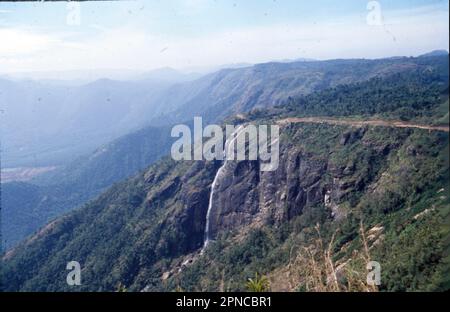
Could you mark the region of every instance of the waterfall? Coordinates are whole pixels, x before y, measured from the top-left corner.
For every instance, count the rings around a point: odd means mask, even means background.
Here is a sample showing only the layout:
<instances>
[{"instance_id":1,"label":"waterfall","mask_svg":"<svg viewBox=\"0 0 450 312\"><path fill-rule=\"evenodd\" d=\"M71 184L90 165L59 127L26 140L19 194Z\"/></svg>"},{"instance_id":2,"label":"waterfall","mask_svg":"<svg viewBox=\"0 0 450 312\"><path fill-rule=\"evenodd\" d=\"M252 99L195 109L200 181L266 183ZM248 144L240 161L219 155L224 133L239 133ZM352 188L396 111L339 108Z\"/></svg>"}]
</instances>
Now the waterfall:
<instances>
[{"instance_id":1,"label":"waterfall","mask_svg":"<svg viewBox=\"0 0 450 312\"><path fill-rule=\"evenodd\" d=\"M216 186L219 179L222 175L224 169L228 162L228 158L231 158L232 153L234 153L234 143L238 137L242 132L244 126L239 126L226 140L223 155L224 161L222 165L217 172L211 186L211 190L210 195L208 208L206 218L206 223L204 235L204 242L203 251L207 246L211 240L210 235L210 219L211 211L213 207L213 199Z\"/></svg>"}]
</instances>

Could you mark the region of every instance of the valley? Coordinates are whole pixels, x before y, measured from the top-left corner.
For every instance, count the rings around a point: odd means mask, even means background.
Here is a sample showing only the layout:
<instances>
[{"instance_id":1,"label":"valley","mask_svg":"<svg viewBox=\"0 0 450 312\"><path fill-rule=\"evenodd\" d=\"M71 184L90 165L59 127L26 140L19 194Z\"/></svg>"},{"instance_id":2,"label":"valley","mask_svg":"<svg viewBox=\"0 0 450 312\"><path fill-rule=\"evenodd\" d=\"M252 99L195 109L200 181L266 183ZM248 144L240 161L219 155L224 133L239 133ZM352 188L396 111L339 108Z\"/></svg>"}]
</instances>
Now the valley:
<instances>
[{"instance_id":1,"label":"valley","mask_svg":"<svg viewBox=\"0 0 450 312\"><path fill-rule=\"evenodd\" d=\"M17 181L29 181L41 174L55 170L57 167L51 166L53 167L46 167L24 168L2 168L1 173L1 179L2 183Z\"/></svg>"},{"instance_id":2,"label":"valley","mask_svg":"<svg viewBox=\"0 0 450 312\"><path fill-rule=\"evenodd\" d=\"M389 67L405 60L380 61L391 73L347 84L331 86L261 107L256 106L225 117L223 123L231 122L236 126L247 124L280 124L280 144L279 167L274 171L262 171L260 160L221 161L217 160L177 161L169 157L171 126L147 128L118 140L62 170L58 169L35 179L41 185L5 183L5 187L15 187L15 194L34 194L25 207L36 212L34 204L47 194L40 189L45 186L61 193L52 197L56 203L83 190L83 195L40 222L53 221L34 233L28 228L29 234L3 255L0 279L8 281L5 290L37 291L170 291L246 291L248 278L267 277L267 289L278 291L431 291L448 289L448 276L450 226L448 222L450 210L448 148L448 112L441 109L448 101L448 56L411 59L409 70L398 72ZM65 266L70 261L78 261L82 268L82 284L75 289L65 283ZM365 266L373 260L381 265L381 284L373 287L365 284ZM47 182L67 181L60 190ZM339 73L349 71L346 61ZM10 203L18 203L18 197L10 196ZM9 215L10 220L18 219L18 215ZM27 215L20 222L27 223Z\"/></svg>"},{"instance_id":3,"label":"valley","mask_svg":"<svg viewBox=\"0 0 450 312\"><path fill-rule=\"evenodd\" d=\"M258 1L174 0L97 1L91 0L0 0L0 302L19 310L22 304L45 309L104 310L106 302L118 310L142 309L224 311L240 309L298 311L309 305L318 310L375 310L419 308L438 310L447 303L445 293L450 291L450 108L449 1L435 0Z\"/></svg>"},{"instance_id":4,"label":"valley","mask_svg":"<svg viewBox=\"0 0 450 312\"><path fill-rule=\"evenodd\" d=\"M45 163L59 168L20 184L5 185L3 189L2 212L5 225L2 230L3 247L10 248L48 222L96 197L114 183L130 177L169 153L173 140L170 134L172 126L182 123L193 129L193 117L202 116L205 123L221 123L231 118L240 123L239 113L249 113L250 118L263 109L273 110L279 119L300 114L343 117L352 112L362 118L375 115L373 109L389 112L388 116L377 116L381 119L394 118L420 119L419 123L428 124L435 123L427 115L438 116L444 123L448 118L448 112L439 98L439 85L445 78L445 66L449 66L445 56L368 60L360 59L311 62L269 63L240 68L224 69L190 81L159 82L155 79L126 82L103 79L75 87L59 86L55 88L34 82L18 83L0 80L0 104L6 108L3 122L2 144L7 153L2 153L2 165ZM438 101L442 105L411 112L405 107L400 107L400 112L393 112L398 104L396 93L415 102L406 105L421 107L422 96L427 104ZM13 147L21 142L20 134L33 141L26 145L31 148L37 144L37 159L29 150L19 151ZM381 86L384 90L377 96L366 97L374 102L361 107L363 94ZM24 115L22 109L9 104L9 98L24 99L20 105L30 105L35 108ZM41 129L37 138L26 133L24 125L31 123ZM47 120L56 113L49 110L62 97L67 97L56 111L57 125ZM114 109L111 113L99 120L92 117L99 112ZM330 103L329 107L317 106L317 99L324 99ZM348 103L352 109L340 107L341 103ZM311 103L309 108L303 107L305 99ZM417 90L412 91L408 84L417 85ZM58 140L64 141L64 149L59 145ZM41 133L51 133L45 139ZM373 107L369 112L362 107ZM119 130L113 135L110 129ZM128 131L132 133L119 135Z\"/></svg>"},{"instance_id":5,"label":"valley","mask_svg":"<svg viewBox=\"0 0 450 312\"><path fill-rule=\"evenodd\" d=\"M190 110L161 120L159 125L148 126L99 147L93 152L25 182L2 183L2 221L6 220L7 251L3 254L0 279L8 281L4 290L44 291L245 291L249 278L264 276L267 289L287 291L410 291L447 289L449 218L448 110L443 109L448 101L448 56L372 61L334 61L294 64L261 64L253 67L216 73L214 83L208 79L190 83L206 83L186 106ZM194 124L190 118L198 113L207 122L216 121L223 125L280 125L279 166L273 171L263 171L261 160L174 160L169 154L173 140L171 130L179 122L193 130ZM329 70L334 66L337 72L334 81L275 100L285 88L277 86L268 100L254 87L262 70L265 76L267 91L275 81L282 83L280 72L299 75L298 69ZM381 264L381 285L372 288L363 284L365 267L371 260ZM82 267L83 283L75 288L66 284L65 268L68 261L78 261ZM235 91L245 97L223 97L217 88L231 78L230 86L250 72L256 76L240 80L250 89ZM349 83L339 84L340 78L352 76ZM332 283L327 282L330 276L340 276ZM226 149L233 142L224 140ZM314 269L325 273L314 276ZM374 76L366 76L369 69Z\"/></svg>"}]
</instances>

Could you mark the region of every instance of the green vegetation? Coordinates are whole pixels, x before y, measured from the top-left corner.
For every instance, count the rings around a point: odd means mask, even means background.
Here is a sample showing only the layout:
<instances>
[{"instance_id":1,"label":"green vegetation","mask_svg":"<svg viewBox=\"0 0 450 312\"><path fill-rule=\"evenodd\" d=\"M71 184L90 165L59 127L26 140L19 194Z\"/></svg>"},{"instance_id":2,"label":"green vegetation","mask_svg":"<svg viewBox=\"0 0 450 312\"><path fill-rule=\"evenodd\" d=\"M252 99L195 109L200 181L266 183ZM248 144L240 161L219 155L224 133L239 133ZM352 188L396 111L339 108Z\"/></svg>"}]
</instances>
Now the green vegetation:
<instances>
[{"instance_id":1,"label":"green vegetation","mask_svg":"<svg viewBox=\"0 0 450 312\"><path fill-rule=\"evenodd\" d=\"M357 119L378 119L413 121L426 124L439 124L448 125L448 84L449 74L448 57L429 57L414 59L409 63L405 60L405 64L384 68L377 75L368 75L367 78L340 84L336 83L312 93L307 93L300 96L290 96L280 105L268 110L258 109L253 110L248 116L250 120L296 116L302 117L315 116L346 117Z\"/></svg>"},{"instance_id":2,"label":"green vegetation","mask_svg":"<svg viewBox=\"0 0 450 312\"><path fill-rule=\"evenodd\" d=\"M270 290L270 284L267 278L268 277L258 275L258 273L255 273L255 277L253 278L249 278L246 284L247 290L251 292L266 292Z\"/></svg>"},{"instance_id":3,"label":"green vegetation","mask_svg":"<svg viewBox=\"0 0 450 312\"><path fill-rule=\"evenodd\" d=\"M38 290L73 290L65 284L65 265L69 260L78 259L83 267L83 284L78 290L115 290L118 282L131 291L138 291L145 287L154 290L174 290L180 288L186 290L246 290L244 282L256 272L269 276L276 270L289 264L292 249L310 244L316 237L314 225L320 222L322 238L327 245L336 231L333 245L335 261L353 256L352 252L361 248L359 224L363 218L367 230L379 225L384 228L382 243L372 248L371 255L382 264L382 290L403 290L438 289L446 277L445 257L442 244L444 231L432 231L442 224L438 211L439 207L448 207L448 162L445 166L445 153L448 146L448 135L417 130L373 128L366 131L362 138L345 145L339 143L341 135L347 131L345 127L337 128L325 125L297 125L286 132L286 140L293 138L305 155L318 161L326 161L332 150L331 168L352 168L353 172L342 178L342 183L349 185L339 202L347 217L338 221L330 217L329 209L322 205L307 207L302 213L279 227L273 227L268 224L244 235L238 232L229 232L212 244L205 254L183 270L181 274L174 274L165 283L161 283L161 275L175 266L185 254L198 250L202 245L204 215L195 210L188 213L193 218L188 220L181 204L190 193L204 193L206 198L214 173L213 166L200 167L186 163L176 164L168 159L161 162L137 177L115 186L90 204L53 224L45 235L35 238L33 243L19 247L11 258L3 261L1 279L8 281L5 289ZM286 284L286 289L302 289L301 283L295 280ZM326 173L322 178L325 185L333 181ZM187 177L186 184L177 184L177 177ZM434 204L436 210L426 213ZM15 273L19 269L24 273L19 275ZM414 217L423 212L423 217Z\"/></svg>"},{"instance_id":4,"label":"green vegetation","mask_svg":"<svg viewBox=\"0 0 450 312\"><path fill-rule=\"evenodd\" d=\"M356 127L306 123L288 125L282 130L280 168L270 175L261 174L254 162L242 163L231 171L226 184L230 186L253 184L252 192L238 188L231 193L226 203L219 203L217 214L227 222L217 226L217 238L201 253L211 183L219 166L219 162L175 162L166 157L132 178L114 185L96 199L50 224L28 241L3 257L0 275L5 290L116 291L122 289L129 291L240 291L251 290L318 291L398 291L443 290L450 288L449 161L449 135L445 132L389 127ZM290 101L288 105L269 110L255 111L244 118L259 122L290 116L340 116L403 119L433 123L445 118L442 101L448 87L448 69L431 66L429 71L410 71L360 83L332 88ZM82 285L76 289L65 284L65 264L76 259L82 266ZM369 288L364 283L368 260L381 263L381 286ZM244 192L254 196L237 207L230 204ZM235 215L242 216L243 223L233 221Z\"/></svg>"},{"instance_id":5,"label":"green vegetation","mask_svg":"<svg viewBox=\"0 0 450 312\"><path fill-rule=\"evenodd\" d=\"M445 123L448 119L448 90L446 95L445 88L448 84L446 78L433 71L415 71L396 74L387 78L374 78L366 82L361 82L349 85L343 85L339 86L296 99L289 99L287 106L288 114L303 116L355 116L385 119L395 119L409 121L413 120L424 123Z\"/></svg>"}]
</instances>

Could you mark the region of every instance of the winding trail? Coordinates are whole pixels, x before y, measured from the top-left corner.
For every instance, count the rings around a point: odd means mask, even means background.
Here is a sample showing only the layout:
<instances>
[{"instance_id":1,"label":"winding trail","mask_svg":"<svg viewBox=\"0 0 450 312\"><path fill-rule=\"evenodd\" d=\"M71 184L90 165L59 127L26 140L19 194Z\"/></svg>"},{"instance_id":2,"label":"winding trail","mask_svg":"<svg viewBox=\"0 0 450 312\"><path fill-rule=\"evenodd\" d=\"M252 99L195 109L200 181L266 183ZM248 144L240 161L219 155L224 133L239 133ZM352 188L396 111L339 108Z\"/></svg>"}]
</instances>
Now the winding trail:
<instances>
[{"instance_id":1,"label":"winding trail","mask_svg":"<svg viewBox=\"0 0 450 312\"><path fill-rule=\"evenodd\" d=\"M338 125L344 125L360 127L365 126L379 126L384 127L407 128L413 128L434 131L449 132L449 126L438 126L424 125L399 121L391 121L375 119L371 120L362 120L340 119L336 119L324 117L306 117L302 118L294 117L290 117L277 121L278 124L283 125L294 123L310 123Z\"/></svg>"}]
</instances>

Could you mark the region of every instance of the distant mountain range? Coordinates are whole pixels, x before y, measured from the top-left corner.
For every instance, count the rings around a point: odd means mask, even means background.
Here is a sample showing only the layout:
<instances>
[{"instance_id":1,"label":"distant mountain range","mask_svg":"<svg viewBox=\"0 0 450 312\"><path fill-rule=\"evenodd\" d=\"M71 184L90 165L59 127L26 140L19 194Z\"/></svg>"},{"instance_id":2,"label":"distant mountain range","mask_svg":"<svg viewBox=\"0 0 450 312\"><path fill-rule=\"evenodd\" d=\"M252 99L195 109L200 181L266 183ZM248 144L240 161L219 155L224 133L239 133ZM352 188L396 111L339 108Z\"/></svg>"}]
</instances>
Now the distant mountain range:
<instances>
[{"instance_id":1,"label":"distant mountain range","mask_svg":"<svg viewBox=\"0 0 450 312\"><path fill-rule=\"evenodd\" d=\"M133 130L137 130L145 124L150 118L167 111L159 104L158 97L168 87L168 83L122 82L103 79L89 84L75 87L49 85L31 81L19 82L0 80L0 106L2 110L2 122L0 126L2 143L2 166L7 167L31 167L66 163L80 155L91 151L100 145Z\"/></svg>"},{"instance_id":2,"label":"distant mountain range","mask_svg":"<svg viewBox=\"0 0 450 312\"><path fill-rule=\"evenodd\" d=\"M71 85L69 84L79 85L86 84L101 79L106 79L122 81L138 80L142 80L148 77L153 80L169 82L176 82L185 81L198 78L201 74L197 74L189 72L179 71L168 67L164 67L146 71L144 70L120 69L95 69L77 70L55 71L19 72L0 75L0 79L3 79L15 81L25 81L29 80L55 84L62 85Z\"/></svg>"},{"instance_id":3,"label":"distant mountain range","mask_svg":"<svg viewBox=\"0 0 450 312\"><path fill-rule=\"evenodd\" d=\"M220 121L228 115L280 104L290 97L309 93L341 84L365 80L418 66L420 58L400 58L376 60L338 60L310 62L270 63L232 69L224 69L191 81L193 77L182 76L170 69L163 69L142 75L139 80L129 81L120 81L101 79L88 84L77 86L50 85L32 81L16 81L0 80L0 105L2 112L1 132L4 167L24 167L51 166L67 163L79 156L92 151L97 147L123 135L147 126L167 125L190 119L196 115L202 115L206 121Z\"/></svg>"}]
</instances>

